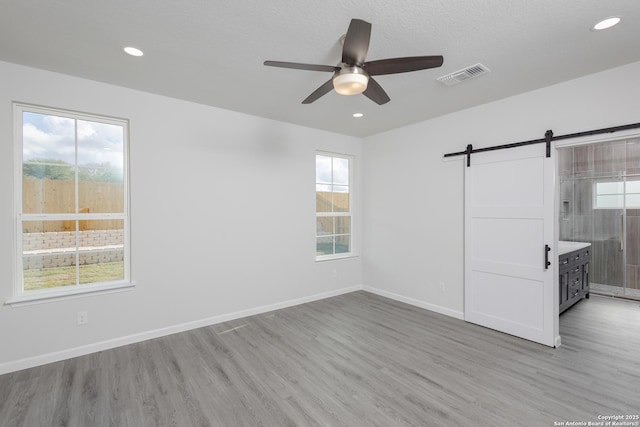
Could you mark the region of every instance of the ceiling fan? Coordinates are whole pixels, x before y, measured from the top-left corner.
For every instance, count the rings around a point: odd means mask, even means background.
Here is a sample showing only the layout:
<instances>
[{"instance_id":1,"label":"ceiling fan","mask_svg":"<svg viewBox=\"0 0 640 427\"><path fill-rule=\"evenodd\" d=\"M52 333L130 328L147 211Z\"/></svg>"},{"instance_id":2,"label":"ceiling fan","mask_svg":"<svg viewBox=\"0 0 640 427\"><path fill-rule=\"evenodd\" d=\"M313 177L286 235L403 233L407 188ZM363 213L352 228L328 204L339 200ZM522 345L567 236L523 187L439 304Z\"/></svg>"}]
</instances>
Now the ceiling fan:
<instances>
[{"instance_id":1,"label":"ceiling fan","mask_svg":"<svg viewBox=\"0 0 640 427\"><path fill-rule=\"evenodd\" d=\"M344 95L355 95L361 93L379 105L387 103L390 99L386 92L372 77L373 76L402 73L440 67L443 63L443 56L424 56L393 58L373 61L365 61L369 46L371 30L371 23L358 19L352 19L344 39L341 63L336 66L308 64L266 60L263 65L278 67L304 70L334 72L333 77L317 89L301 103L310 104L329 92L333 89L338 93Z\"/></svg>"}]
</instances>

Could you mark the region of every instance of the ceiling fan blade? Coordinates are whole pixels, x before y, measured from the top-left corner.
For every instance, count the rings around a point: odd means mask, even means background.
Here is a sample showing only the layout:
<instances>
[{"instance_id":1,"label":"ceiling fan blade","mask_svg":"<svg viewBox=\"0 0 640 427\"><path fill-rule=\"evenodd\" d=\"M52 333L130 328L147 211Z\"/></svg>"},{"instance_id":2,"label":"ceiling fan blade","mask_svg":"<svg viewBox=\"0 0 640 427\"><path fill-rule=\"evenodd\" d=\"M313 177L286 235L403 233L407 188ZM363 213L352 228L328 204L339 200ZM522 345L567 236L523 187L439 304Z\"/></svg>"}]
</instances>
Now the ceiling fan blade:
<instances>
[{"instance_id":1,"label":"ceiling fan blade","mask_svg":"<svg viewBox=\"0 0 640 427\"><path fill-rule=\"evenodd\" d=\"M302 101L302 104L309 104L315 101L329 92L334 89L333 82L332 78L325 83L308 96L305 100Z\"/></svg>"},{"instance_id":2,"label":"ceiling fan blade","mask_svg":"<svg viewBox=\"0 0 640 427\"><path fill-rule=\"evenodd\" d=\"M394 58L365 62L365 70L372 76L401 73L440 67L443 63L443 56L417 56L413 57Z\"/></svg>"},{"instance_id":3,"label":"ceiling fan blade","mask_svg":"<svg viewBox=\"0 0 640 427\"><path fill-rule=\"evenodd\" d=\"M358 19L352 19L345 37L342 56L342 62L351 65L356 65L361 66L365 61L369 46L371 30L371 24L365 21Z\"/></svg>"},{"instance_id":4,"label":"ceiling fan blade","mask_svg":"<svg viewBox=\"0 0 640 427\"><path fill-rule=\"evenodd\" d=\"M319 71L334 72L340 69L339 67L325 65L307 64L287 62L277 61L272 61L268 60L264 62L264 66L269 66L285 68L294 69L314 71Z\"/></svg>"},{"instance_id":5,"label":"ceiling fan blade","mask_svg":"<svg viewBox=\"0 0 640 427\"><path fill-rule=\"evenodd\" d=\"M374 79L370 77L368 81L367 89L362 93L367 97L379 105L382 105L390 101L390 98L384 90Z\"/></svg>"}]
</instances>

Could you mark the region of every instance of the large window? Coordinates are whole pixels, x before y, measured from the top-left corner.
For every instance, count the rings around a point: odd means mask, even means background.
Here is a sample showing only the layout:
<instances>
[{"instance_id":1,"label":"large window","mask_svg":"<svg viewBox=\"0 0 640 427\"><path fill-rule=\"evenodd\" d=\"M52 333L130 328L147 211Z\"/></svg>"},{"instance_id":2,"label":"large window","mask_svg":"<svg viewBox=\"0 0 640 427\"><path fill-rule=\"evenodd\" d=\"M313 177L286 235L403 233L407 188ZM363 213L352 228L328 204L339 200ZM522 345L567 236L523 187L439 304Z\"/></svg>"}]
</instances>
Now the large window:
<instances>
[{"instance_id":1,"label":"large window","mask_svg":"<svg viewBox=\"0 0 640 427\"><path fill-rule=\"evenodd\" d=\"M66 294L111 287L129 282L129 270L127 180L127 163L126 159L128 130L127 121L59 110L15 104L16 144L17 273L16 297L35 296L53 292Z\"/></svg>"},{"instance_id":2,"label":"large window","mask_svg":"<svg viewBox=\"0 0 640 427\"><path fill-rule=\"evenodd\" d=\"M345 256L350 254L352 250L351 237L352 224L351 205L351 157L326 153L317 153L316 159L316 259L322 259Z\"/></svg>"}]
</instances>

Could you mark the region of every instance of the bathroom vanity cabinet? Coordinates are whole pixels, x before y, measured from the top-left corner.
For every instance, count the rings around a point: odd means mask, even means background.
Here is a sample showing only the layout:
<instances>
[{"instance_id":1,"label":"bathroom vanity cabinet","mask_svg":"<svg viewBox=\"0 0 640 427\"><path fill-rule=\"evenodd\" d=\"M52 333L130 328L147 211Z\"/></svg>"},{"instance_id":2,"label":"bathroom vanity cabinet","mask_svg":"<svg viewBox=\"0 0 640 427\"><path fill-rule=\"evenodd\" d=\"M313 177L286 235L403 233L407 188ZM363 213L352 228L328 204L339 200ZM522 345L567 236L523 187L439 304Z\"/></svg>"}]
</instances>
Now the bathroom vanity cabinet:
<instances>
[{"instance_id":1,"label":"bathroom vanity cabinet","mask_svg":"<svg viewBox=\"0 0 640 427\"><path fill-rule=\"evenodd\" d=\"M559 262L559 313L563 312L572 306L583 298L589 298L589 267L591 252L591 244L582 242L571 242L561 241L558 244Z\"/></svg>"}]
</instances>

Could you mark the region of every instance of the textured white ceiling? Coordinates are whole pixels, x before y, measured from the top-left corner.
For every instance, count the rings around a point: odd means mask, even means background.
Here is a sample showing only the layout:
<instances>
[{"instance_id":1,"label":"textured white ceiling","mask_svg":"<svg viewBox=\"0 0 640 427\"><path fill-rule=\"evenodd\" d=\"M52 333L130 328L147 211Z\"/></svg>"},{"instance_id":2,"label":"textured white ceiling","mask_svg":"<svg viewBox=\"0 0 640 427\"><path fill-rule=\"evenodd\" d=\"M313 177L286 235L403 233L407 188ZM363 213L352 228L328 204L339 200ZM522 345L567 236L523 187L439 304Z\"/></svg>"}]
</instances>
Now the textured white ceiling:
<instances>
[{"instance_id":1,"label":"textured white ceiling","mask_svg":"<svg viewBox=\"0 0 640 427\"><path fill-rule=\"evenodd\" d=\"M297 124L357 136L365 136L592 73L640 60L640 0L395 0L327 0L323 1L283 0L0 0L0 60L36 67ZM373 24L368 61L401 56L444 55L442 68L376 78L392 99L380 107L361 95L348 97L331 92L311 105L301 105L302 100L332 76L327 73L264 67L263 60L272 60L335 65L340 60L340 36L345 33L351 18L361 18ZM491 69L491 73L449 88L435 81L437 77L479 62ZM589 30L598 19L614 15L624 16L621 25L600 33ZM132 58L121 51L125 45L137 46L146 53L142 58ZM366 114L360 119L351 118L353 111Z\"/></svg>"}]
</instances>

